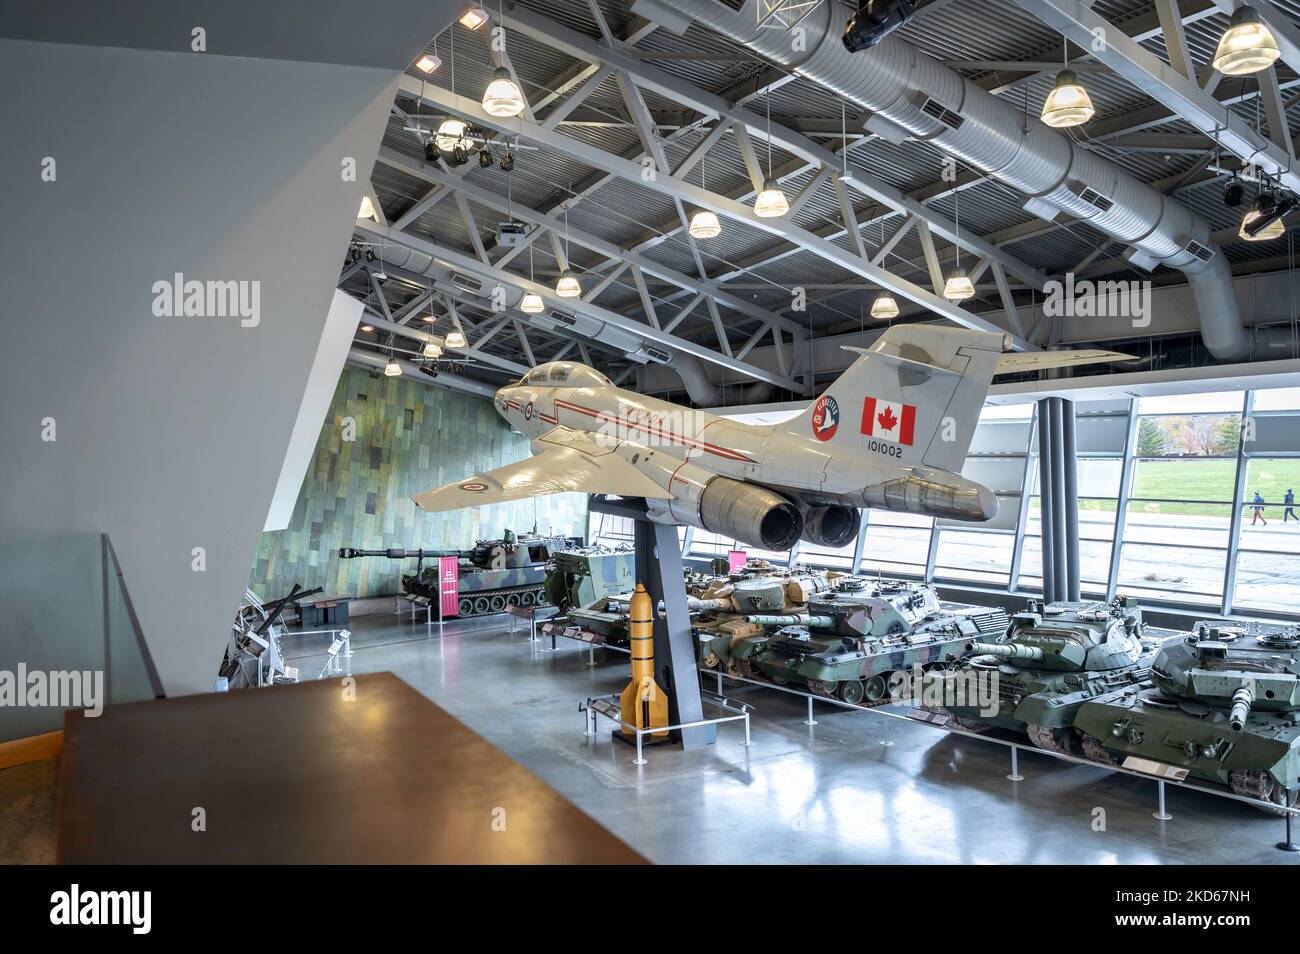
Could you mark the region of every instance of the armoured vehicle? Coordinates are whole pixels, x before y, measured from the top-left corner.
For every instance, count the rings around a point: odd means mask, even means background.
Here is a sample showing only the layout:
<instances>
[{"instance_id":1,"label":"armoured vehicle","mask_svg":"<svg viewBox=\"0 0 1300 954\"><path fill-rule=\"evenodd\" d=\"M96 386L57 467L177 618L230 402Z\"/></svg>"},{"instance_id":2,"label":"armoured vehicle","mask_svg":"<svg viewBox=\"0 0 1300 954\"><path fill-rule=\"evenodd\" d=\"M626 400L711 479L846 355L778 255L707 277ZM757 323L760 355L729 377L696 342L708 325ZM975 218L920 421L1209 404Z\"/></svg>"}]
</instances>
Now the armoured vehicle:
<instances>
[{"instance_id":1,"label":"armoured vehicle","mask_svg":"<svg viewBox=\"0 0 1300 954\"><path fill-rule=\"evenodd\" d=\"M809 596L805 613L749 614L744 618L752 625L766 629L761 635L715 637L703 647L702 664L707 668L724 667L733 674L767 679L779 685L796 684L814 693L858 705L879 705L890 701L906 679L909 685L916 666L923 671L946 668L966 653L974 640L1006 629L1007 615L1002 609L941 606L933 585L847 577L838 579L832 588Z\"/></svg>"},{"instance_id":2,"label":"armoured vehicle","mask_svg":"<svg viewBox=\"0 0 1300 954\"><path fill-rule=\"evenodd\" d=\"M458 616L465 617L503 612L508 606L543 605L549 600L544 590L546 567L556 552L584 545L581 537L531 533L518 534L506 529L501 539L477 541L471 550L448 551L392 549L376 550L341 548L338 552L339 558L380 557L398 560L416 558L415 573L401 576L404 594L417 601L425 603L437 601L439 597L439 565L424 566L425 559L457 558L458 579L457 586Z\"/></svg>"},{"instance_id":3,"label":"armoured vehicle","mask_svg":"<svg viewBox=\"0 0 1300 954\"><path fill-rule=\"evenodd\" d=\"M557 552L546 574L545 592L548 599L561 613L542 624L543 633L555 633L599 645L604 644L623 645L628 641L628 604L635 587L635 553L630 547L612 548L596 545Z\"/></svg>"},{"instance_id":4,"label":"armoured vehicle","mask_svg":"<svg viewBox=\"0 0 1300 954\"><path fill-rule=\"evenodd\" d=\"M719 636L735 639L763 634L773 628L749 621L746 616L754 614L788 613L801 611L812 594L829 590L838 575L823 570L777 568L764 560L749 561L739 573L712 578L702 586L688 586L688 607L692 613L697 639L706 640Z\"/></svg>"},{"instance_id":5,"label":"armoured vehicle","mask_svg":"<svg viewBox=\"0 0 1300 954\"><path fill-rule=\"evenodd\" d=\"M970 677L996 679L996 712L991 715L970 704L945 706L957 727L978 730L993 726L1024 733L1039 748L1078 756L1083 754L1082 741L1073 728L1074 718L1083 702L1118 688L1135 685L1146 675L1159 641L1145 638L1141 610L1123 595L1110 601L1053 602L1045 605L1031 599L1024 611L1015 613L1004 634L995 639L973 643L972 654L959 670L947 675L952 691L945 691L945 700L961 696L954 691L959 680L968 682Z\"/></svg>"},{"instance_id":6,"label":"armoured vehicle","mask_svg":"<svg viewBox=\"0 0 1300 954\"><path fill-rule=\"evenodd\" d=\"M1187 770L1188 776L1228 788L1236 794L1294 808L1300 784L1300 626L1259 632L1225 624L1198 622L1190 634L1166 641L1151 666L1149 678L1140 685L1125 687L1084 703L1074 720L1089 756L1105 762L1130 764L1129 758Z\"/></svg>"}]
</instances>

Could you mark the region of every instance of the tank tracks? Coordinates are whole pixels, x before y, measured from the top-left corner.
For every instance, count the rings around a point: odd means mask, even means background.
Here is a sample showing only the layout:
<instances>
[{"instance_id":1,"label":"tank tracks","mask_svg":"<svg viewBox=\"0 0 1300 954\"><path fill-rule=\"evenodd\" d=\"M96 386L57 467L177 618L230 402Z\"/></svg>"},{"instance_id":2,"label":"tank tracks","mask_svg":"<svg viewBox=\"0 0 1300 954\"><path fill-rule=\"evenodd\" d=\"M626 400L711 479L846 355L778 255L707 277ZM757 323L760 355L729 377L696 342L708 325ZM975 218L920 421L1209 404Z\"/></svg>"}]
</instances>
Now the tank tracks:
<instances>
[{"instance_id":1,"label":"tank tracks","mask_svg":"<svg viewBox=\"0 0 1300 954\"><path fill-rule=\"evenodd\" d=\"M1235 794L1280 807L1295 807L1300 791L1294 790L1288 792L1280 787L1269 773L1261 770L1233 770L1228 773L1231 791ZM1260 810L1274 814L1283 815L1287 813L1259 804Z\"/></svg>"},{"instance_id":2,"label":"tank tracks","mask_svg":"<svg viewBox=\"0 0 1300 954\"><path fill-rule=\"evenodd\" d=\"M1102 764L1114 766L1120 764L1121 760L1106 750L1099 741L1090 736L1083 736L1081 743L1084 756L1088 759Z\"/></svg>"},{"instance_id":3,"label":"tank tracks","mask_svg":"<svg viewBox=\"0 0 1300 954\"><path fill-rule=\"evenodd\" d=\"M462 618L476 617L501 613L511 606L539 607L549 605L549 601L544 591L544 584L491 590L473 594L462 594L459 599L457 617ZM432 595L409 588L403 593L408 597L431 601L437 600L437 594Z\"/></svg>"},{"instance_id":4,"label":"tank tracks","mask_svg":"<svg viewBox=\"0 0 1300 954\"><path fill-rule=\"evenodd\" d=\"M1039 749L1069 756L1076 754L1071 752L1068 746L1059 741L1054 732L1049 728L1031 724L1026 726L1026 732L1032 744Z\"/></svg>"}]
</instances>

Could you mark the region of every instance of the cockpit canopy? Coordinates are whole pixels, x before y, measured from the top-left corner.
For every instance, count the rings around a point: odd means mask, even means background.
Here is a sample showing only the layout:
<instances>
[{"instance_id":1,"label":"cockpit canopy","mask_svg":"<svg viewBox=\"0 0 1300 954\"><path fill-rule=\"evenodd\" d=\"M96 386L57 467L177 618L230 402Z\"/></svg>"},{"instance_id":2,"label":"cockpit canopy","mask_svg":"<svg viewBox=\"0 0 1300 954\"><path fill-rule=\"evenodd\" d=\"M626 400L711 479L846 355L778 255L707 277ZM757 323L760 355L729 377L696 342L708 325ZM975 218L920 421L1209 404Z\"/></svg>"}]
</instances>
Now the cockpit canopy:
<instances>
[{"instance_id":1,"label":"cockpit canopy","mask_svg":"<svg viewBox=\"0 0 1300 954\"><path fill-rule=\"evenodd\" d=\"M608 378L599 372L587 366L577 363L560 361L546 363L533 368L517 382L517 384L539 387L589 387L596 388L613 386Z\"/></svg>"}]
</instances>

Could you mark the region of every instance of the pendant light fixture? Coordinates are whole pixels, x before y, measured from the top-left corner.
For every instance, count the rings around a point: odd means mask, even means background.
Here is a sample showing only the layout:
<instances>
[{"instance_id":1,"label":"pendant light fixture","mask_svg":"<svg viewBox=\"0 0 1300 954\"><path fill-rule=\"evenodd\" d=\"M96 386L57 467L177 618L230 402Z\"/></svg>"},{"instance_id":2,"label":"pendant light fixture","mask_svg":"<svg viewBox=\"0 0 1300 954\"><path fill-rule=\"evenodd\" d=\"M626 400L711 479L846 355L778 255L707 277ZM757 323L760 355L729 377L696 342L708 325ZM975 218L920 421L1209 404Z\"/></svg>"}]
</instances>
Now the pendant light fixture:
<instances>
[{"instance_id":1,"label":"pendant light fixture","mask_svg":"<svg viewBox=\"0 0 1300 954\"><path fill-rule=\"evenodd\" d=\"M718 218L714 212L704 209L699 209L693 214L688 227L688 232L694 239L707 239L715 237L721 233L721 227ZM701 188L707 190L705 167L707 160L707 153L701 156L700 164L701 168ZM702 130L702 141L705 136Z\"/></svg>"},{"instance_id":2,"label":"pendant light fixture","mask_svg":"<svg viewBox=\"0 0 1300 954\"><path fill-rule=\"evenodd\" d=\"M1095 109L1087 91L1080 82L1076 73L1068 68L1068 39L1063 58L1064 67L1057 76L1053 88L1045 99L1040 116L1041 121L1047 126L1055 128L1068 128L1080 125L1092 119L1095 114Z\"/></svg>"},{"instance_id":3,"label":"pendant light fixture","mask_svg":"<svg viewBox=\"0 0 1300 954\"><path fill-rule=\"evenodd\" d=\"M390 356L384 368L383 373L386 377L394 377L401 376L402 370L395 357Z\"/></svg>"},{"instance_id":4,"label":"pendant light fixture","mask_svg":"<svg viewBox=\"0 0 1300 954\"><path fill-rule=\"evenodd\" d=\"M882 292L873 302L870 313L873 318L880 319L891 319L898 316L900 312L897 302L888 292Z\"/></svg>"},{"instance_id":5,"label":"pendant light fixture","mask_svg":"<svg viewBox=\"0 0 1300 954\"><path fill-rule=\"evenodd\" d=\"M763 218L778 218L784 216L789 210L788 200L772 176L772 155L770 105L771 89L769 85L766 96L767 118L768 174L759 193L755 199L754 210L756 215Z\"/></svg>"},{"instance_id":6,"label":"pendant light fixture","mask_svg":"<svg viewBox=\"0 0 1300 954\"><path fill-rule=\"evenodd\" d=\"M425 343L423 350L423 355L428 358L435 359L441 357L443 349L439 344L432 340Z\"/></svg>"},{"instance_id":7,"label":"pendant light fixture","mask_svg":"<svg viewBox=\"0 0 1300 954\"><path fill-rule=\"evenodd\" d=\"M465 348L467 345L467 340L457 315L453 311L452 316L454 329L445 336L444 343L446 347L453 348Z\"/></svg>"},{"instance_id":8,"label":"pendant light fixture","mask_svg":"<svg viewBox=\"0 0 1300 954\"><path fill-rule=\"evenodd\" d=\"M477 6L473 6L468 9L458 18L458 22L469 30L477 30L490 19L489 15L484 8Z\"/></svg>"},{"instance_id":9,"label":"pendant light fixture","mask_svg":"<svg viewBox=\"0 0 1300 954\"><path fill-rule=\"evenodd\" d=\"M1235 76L1252 74L1268 68L1279 58L1280 52L1275 38L1270 30L1260 19L1258 12L1250 5L1242 5L1233 12L1229 26L1220 39L1212 62L1213 68L1224 75Z\"/></svg>"},{"instance_id":10,"label":"pendant light fixture","mask_svg":"<svg viewBox=\"0 0 1300 954\"><path fill-rule=\"evenodd\" d=\"M527 314L538 314L545 310L545 304L541 296L533 292L526 292L523 297L520 304L520 310ZM535 282L533 263L533 248L530 242L529 247L529 264L530 282Z\"/></svg>"},{"instance_id":11,"label":"pendant light fixture","mask_svg":"<svg viewBox=\"0 0 1300 954\"><path fill-rule=\"evenodd\" d=\"M520 115L525 109L527 105L520 88L506 66L505 39L504 27L500 27L500 38L502 46L500 53L500 65L495 71L484 92L481 104L485 112L495 117L510 118ZM504 17L502 8L502 23Z\"/></svg>"},{"instance_id":12,"label":"pendant light fixture","mask_svg":"<svg viewBox=\"0 0 1300 954\"><path fill-rule=\"evenodd\" d=\"M526 103L518 86L507 69L503 66L497 68L483 95L482 106L485 112L495 117L508 118L518 116L524 111Z\"/></svg>"},{"instance_id":13,"label":"pendant light fixture","mask_svg":"<svg viewBox=\"0 0 1300 954\"><path fill-rule=\"evenodd\" d=\"M956 244L956 266L946 279L942 297L953 302L965 301L973 297L975 293L973 283L965 269L960 266L960 244ZM954 233L955 237L960 235L960 190L954 193Z\"/></svg>"},{"instance_id":14,"label":"pendant light fixture","mask_svg":"<svg viewBox=\"0 0 1300 954\"><path fill-rule=\"evenodd\" d=\"M567 266L562 272L557 282L556 293L560 298L576 298L581 296L581 286L577 275ZM566 202L565 213L565 242L564 255L566 266L569 261L569 249L568 206ZM572 197L572 189L570 183L569 193Z\"/></svg>"}]
</instances>

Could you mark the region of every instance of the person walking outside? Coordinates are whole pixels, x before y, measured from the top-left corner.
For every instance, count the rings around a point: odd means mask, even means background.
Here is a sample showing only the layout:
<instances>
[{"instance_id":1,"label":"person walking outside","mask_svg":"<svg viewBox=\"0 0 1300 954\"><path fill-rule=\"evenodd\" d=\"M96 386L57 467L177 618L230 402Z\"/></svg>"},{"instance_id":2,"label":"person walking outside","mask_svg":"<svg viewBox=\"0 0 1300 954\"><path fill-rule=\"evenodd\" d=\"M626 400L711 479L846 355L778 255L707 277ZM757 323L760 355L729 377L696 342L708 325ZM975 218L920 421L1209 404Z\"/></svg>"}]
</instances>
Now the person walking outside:
<instances>
[{"instance_id":1,"label":"person walking outside","mask_svg":"<svg viewBox=\"0 0 1300 954\"><path fill-rule=\"evenodd\" d=\"M1284 512L1284 524L1291 518L1295 518L1300 524L1300 516L1297 515L1294 509L1295 501L1295 496L1293 490L1289 488L1285 493L1283 501L1285 507Z\"/></svg>"},{"instance_id":2,"label":"person walking outside","mask_svg":"<svg viewBox=\"0 0 1300 954\"><path fill-rule=\"evenodd\" d=\"M1263 515L1265 500L1258 490L1254 494L1252 507L1253 511L1252 526L1262 522L1267 527L1267 521Z\"/></svg>"}]
</instances>

